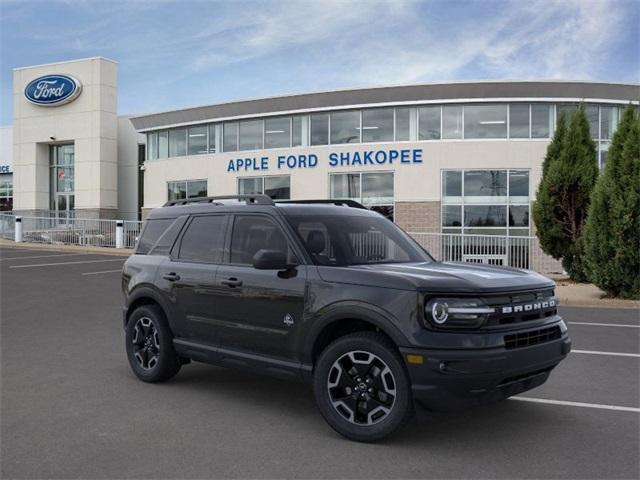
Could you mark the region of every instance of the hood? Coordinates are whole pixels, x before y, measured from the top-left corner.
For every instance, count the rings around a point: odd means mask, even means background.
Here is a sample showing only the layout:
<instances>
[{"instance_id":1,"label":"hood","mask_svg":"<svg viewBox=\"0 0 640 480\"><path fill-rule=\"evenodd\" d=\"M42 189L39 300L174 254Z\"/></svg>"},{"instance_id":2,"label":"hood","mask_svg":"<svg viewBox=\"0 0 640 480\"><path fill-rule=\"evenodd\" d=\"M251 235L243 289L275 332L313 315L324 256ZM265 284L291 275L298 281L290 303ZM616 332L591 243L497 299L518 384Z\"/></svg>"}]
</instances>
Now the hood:
<instances>
[{"instance_id":1,"label":"hood","mask_svg":"<svg viewBox=\"0 0 640 480\"><path fill-rule=\"evenodd\" d=\"M423 262L413 263L363 265L344 267L318 267L320 275L325 281L343 283L439 293L485 293L529 290L553 287L554 283L550 279L531 271L506 267L456 262Z\"/></svg>"}]
</instances>

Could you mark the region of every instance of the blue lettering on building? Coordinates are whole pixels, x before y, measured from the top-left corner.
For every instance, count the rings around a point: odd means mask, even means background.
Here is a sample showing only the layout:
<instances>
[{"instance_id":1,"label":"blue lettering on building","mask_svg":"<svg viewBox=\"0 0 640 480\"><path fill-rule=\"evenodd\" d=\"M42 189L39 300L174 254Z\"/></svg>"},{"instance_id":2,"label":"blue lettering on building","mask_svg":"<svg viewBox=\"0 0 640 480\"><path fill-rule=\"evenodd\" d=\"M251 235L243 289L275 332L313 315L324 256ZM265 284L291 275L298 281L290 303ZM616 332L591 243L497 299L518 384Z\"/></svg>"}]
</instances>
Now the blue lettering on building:
<instances>
[{"instance_id":1,"label":"blue lettering on building","mask_svg":"<svg viewBox=\"0 0 640 480\"><path fill-rule=\"evenodd\" d=\"M423 163L423 149L391 149L389 150L371 150L348 152L332 152L328 154L328 167L341 167L374 165L417 164ZM278 155L275 159L275 167L279 170L287 169L291 170L316 167L319 162L318 156L314 154L291 154L289 155ZM227 172L265 171L270 169L270 157L229 159L227 166Z\"/></svg>"}]
</instances>

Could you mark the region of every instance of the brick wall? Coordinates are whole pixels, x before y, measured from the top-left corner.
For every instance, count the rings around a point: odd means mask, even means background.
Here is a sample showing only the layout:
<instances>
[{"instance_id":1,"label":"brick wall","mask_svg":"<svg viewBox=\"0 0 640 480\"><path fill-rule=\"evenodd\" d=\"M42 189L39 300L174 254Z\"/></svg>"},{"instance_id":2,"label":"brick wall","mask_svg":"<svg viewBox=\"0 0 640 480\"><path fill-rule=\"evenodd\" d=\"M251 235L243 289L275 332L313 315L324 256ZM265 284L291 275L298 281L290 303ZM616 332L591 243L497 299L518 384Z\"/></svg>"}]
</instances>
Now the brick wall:
<instances>
[{"instance_id":1,"label":"brick wall","mask_svg":"<svg viewBox=\"0 0 640 480\"><path fill-rule=\"evenodd\" d=\"M408 232L440 232L441 228L441 222L440 218L441 212L441 203L438 200L429 202L395 202L395 223Z\"/></svg>"}]
</instances>

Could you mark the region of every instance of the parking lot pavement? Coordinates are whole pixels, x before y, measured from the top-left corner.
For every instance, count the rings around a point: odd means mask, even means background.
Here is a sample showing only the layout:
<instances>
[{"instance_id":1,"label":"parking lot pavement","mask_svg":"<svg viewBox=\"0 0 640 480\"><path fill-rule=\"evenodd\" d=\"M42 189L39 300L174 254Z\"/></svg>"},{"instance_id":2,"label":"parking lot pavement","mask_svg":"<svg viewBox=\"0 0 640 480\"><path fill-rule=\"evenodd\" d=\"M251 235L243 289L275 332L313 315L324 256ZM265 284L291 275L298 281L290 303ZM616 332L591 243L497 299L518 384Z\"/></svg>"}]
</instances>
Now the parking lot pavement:
<instances>
[{"instance_id":1,"label":"parking lot pavement","mask_svg":"<svg viewBox=\"0 0 640 480\"><path fill-rule=\"evenodd\" d=\"M2 478L272 478L276 477L353 478L639 478L639 433L640 321L635 310L562 308L573 338L574 353L554 371L548 383L522 396L552 403L512 400L455 414L436 414L420 410L412 424L381 444L367 445L344 440L326 425L316 410L309 386L198 364L187 365L173 381L156 385L142 384L131 375L124 353L119 270L126 259L106 255L32 250L25 248L0 248L1 343L1 434L0 457ZM622 411L609 408L619 406L636 410ZM625 353L637 356L616 356L609 353ZM567 400L584 406L561 404Z\"/></svg>"}]
</instances>

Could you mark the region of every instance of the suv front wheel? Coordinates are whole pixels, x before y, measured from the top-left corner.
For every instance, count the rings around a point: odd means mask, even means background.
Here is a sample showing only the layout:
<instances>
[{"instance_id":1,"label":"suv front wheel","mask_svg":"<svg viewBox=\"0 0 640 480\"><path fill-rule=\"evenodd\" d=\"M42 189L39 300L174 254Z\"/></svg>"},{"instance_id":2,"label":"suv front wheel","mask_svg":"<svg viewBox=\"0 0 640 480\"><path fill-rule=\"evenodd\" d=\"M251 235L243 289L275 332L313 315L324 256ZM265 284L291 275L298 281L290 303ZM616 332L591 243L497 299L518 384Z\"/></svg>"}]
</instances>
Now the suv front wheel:
<instances>
[{"instance_id":1,"label":"suv front wheel","mask_svg":"<svg viewBox=\"0 0 640 480\"><path fill-rule=\"evenodd\" d=\"M176 375L182 366L173 346L173 336L169 328L163 312L157 305L145 305L138 308L131 314L126 327L126 348L128 360L133 371L140 380L147 382L159 382L167 380Z\"/></svg>"},{"instance_id":2,"label":"suv front wheel","mask_svg":"<svg viewBox=\"0 0 640 480\"><path fill-rule=\"evenodd\" d=\"M399 428L411 417L413 410L410 382L401 358L394 346L384 335L372 332L359 332L339 338L332 343L321 353L314 371L314 391L317 403L322 415L332 428L347 438L358 441L370 442L382 439Z\"/></svg>"}]
</instances>

